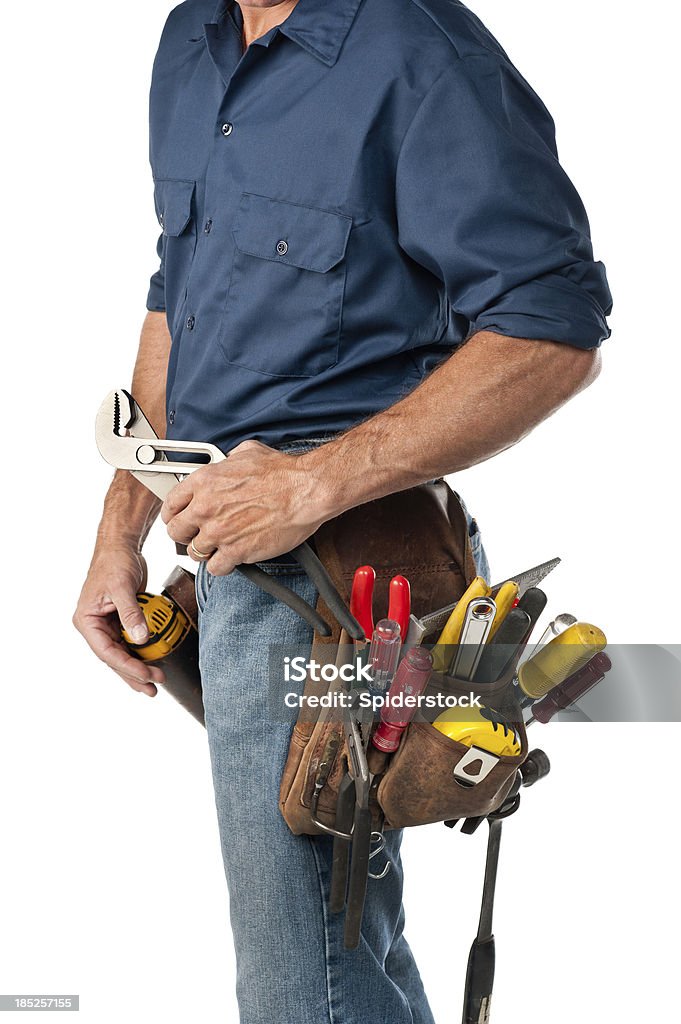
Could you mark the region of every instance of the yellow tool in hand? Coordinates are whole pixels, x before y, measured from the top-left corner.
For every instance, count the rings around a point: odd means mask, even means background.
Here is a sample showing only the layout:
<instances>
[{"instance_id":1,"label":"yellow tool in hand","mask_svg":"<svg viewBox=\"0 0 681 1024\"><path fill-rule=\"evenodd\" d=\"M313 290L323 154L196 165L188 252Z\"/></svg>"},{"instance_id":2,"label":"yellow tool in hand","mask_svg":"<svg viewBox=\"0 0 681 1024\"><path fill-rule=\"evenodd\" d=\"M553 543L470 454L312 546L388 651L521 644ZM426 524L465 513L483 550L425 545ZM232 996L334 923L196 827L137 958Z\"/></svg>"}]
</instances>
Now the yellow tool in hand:
<instances>
[{"instance_id":1,"label":"yellow tool in hand","mask_svg":"<svg viewBox=\"0 0 681 1024\"><path fill-rule=\"evenodd\" d=\"M604 632L597 627L581 621L571 625L520 666L518 673L518 682L523 694L534 700L539 700L582 668L599 652L605 648L607 642Z\"/></svg>"},{"instance_id":2,"label":"yellow tool in hand","mask_svg":"<svg viewBox=\"0 0 681 1024\"><path fill-rule=\"evenodd\" d=\"M478 576L471 583L454 608L435 645L432 650L434 670L442 673L447 672L454 654L453 647L459 643L460 637L468 606L472 600L490 596L491 588L483 578Z\"/></svg>"},{"instance_id":3,"label":"yellow tool in hand","mask_svg":"<svg viewBox=\"0 0 681 1024\"><path fill-rule=\"evenodd\" d=\"M168 597L140 591L137 595L138 603L144 615L150 638L142 644L135 644L125 629L122 630L122 637L131 650L143 661L155 661L165 657L172 653L184 639L190 627L189 619L178 605Z\"/></svg>"},{"instance_id":4,"label":"yellow tool in hand","mask_svg":"<svg viewBox=\"0 0 681 1024\"><path fill-rule=\"evenodd\" d=\"M489 708L483 707L470 710L470 720L464 721L459 720L456 709L450 709L444 712L433 722L433 726L449 738L470 747L475 747L497 756L519 756L521 752L521 742L515 729Z\"/></svg>"}]
</instances>

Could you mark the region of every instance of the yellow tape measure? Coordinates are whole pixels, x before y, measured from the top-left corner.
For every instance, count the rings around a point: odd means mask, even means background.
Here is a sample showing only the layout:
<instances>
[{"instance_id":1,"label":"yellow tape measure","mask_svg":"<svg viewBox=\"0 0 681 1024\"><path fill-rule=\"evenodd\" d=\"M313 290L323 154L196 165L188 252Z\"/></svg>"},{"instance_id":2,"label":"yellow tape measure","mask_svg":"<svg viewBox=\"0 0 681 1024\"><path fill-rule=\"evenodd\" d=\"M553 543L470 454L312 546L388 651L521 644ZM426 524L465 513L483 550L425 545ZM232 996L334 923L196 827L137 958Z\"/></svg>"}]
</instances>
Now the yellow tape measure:
<instances>
[{"instance_id":1,"label":"yellow tape measure","mask_svg":"<svg viewBox=\"0 0 681 1024\"><path fill-rule=\"evenodd\" d=\"M496 713L485 707L470 710L471 720L460 721L460 713L453 709L445 711L431 724L449 738L470 747L476 747L497 756L519 756L521 752L521 742L516 730Z\"/></svg>"}]
</instances>

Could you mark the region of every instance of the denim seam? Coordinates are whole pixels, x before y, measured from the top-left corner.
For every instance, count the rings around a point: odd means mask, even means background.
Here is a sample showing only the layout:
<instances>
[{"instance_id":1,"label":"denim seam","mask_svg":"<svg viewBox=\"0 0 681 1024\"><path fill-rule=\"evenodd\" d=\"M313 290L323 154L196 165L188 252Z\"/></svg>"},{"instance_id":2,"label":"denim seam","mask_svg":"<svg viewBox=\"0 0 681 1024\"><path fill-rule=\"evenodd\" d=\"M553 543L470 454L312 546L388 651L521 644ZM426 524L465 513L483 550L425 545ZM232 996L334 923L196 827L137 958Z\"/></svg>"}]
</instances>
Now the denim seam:
<instances>
[{"instance_id":1,"label":"denim seam","mask_svg":"<svg viewBox=\"0 0 681 1024\"><path fill-rule=\"evenodd\" d=\"M330 949L327 904L325 896L320 865L314 837L307 836L314 862L318 883L324 933L324 954L326 974L326 989L329 1024L336 1024L333 1009L331 972L330 965Z\"/></svg>"}]
</instances>

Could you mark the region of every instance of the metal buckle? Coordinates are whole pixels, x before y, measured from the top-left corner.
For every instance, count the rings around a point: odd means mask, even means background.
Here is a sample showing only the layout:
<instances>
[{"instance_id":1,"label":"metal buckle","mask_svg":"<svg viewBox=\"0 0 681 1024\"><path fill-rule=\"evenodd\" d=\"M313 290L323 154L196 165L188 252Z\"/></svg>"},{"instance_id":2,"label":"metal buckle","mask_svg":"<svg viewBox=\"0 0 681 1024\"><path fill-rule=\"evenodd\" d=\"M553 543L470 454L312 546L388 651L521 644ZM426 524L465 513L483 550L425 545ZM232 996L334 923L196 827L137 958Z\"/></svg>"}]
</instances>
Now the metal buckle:
<instances>
[{"instance_id":1,"label":"metal buckle","mask_svg":"<svg viewBox=\"0 0 681 1024\"><path fill-rule=\"evenodd\" d=\"M471 787L484 780L499 762L499 758L480 748L472 746L461 758L453 769L453 774L456 782L460 785Z\"/></svg>"}]
</instances>

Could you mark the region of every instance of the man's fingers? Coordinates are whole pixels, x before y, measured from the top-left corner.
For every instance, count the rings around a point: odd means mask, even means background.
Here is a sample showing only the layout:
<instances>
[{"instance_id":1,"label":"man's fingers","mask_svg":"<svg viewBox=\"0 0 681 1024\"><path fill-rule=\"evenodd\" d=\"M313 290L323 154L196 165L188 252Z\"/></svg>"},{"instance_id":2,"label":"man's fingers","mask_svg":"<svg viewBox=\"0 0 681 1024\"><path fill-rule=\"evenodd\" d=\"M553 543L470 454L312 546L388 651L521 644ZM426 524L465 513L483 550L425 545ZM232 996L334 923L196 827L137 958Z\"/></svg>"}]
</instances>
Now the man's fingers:
<instances>
[{"instance_id":1,"label":"man's fingers","mask_svg":"<svg viewBox=\"0 0 681 1024\"><path fill-rule=\"evenodd\" d=\"M192 512L191 507L185 509L167 523L167 531L169 536L172 540L180 543L187 544L194 538L200 528L200 524L196 521L196 517Z\"/></svg>"},{"instance_id":2,"label":"man's fingers","mask_svg":"<svg viewBox=\"0 0 681 1024\"><path fill-rule=\"evenodd\" d=\"M194 533L189 540L185 542L188 545L187 550L188 556L193 560L197 562L207 561L215 554L218 546L214 541L210 540L204 532L200 531L198 533Z\"/></svg>"},{"instance_id":3,"label":"man's fingers","mask_svg":"<svg viewBox=\"0 0 681 1024\"><path fill-rule=\"evenodd\" d=\"M136 595L127 590L118 591L112 590L109 596L114 604L122 625L128 633L133 642L138 644L146 642L149 637L149 633L144 615L136 599Z\"/></svg>"},{"instance_id":4,"label":"man's fingers","mask_svg":"<svg viewBox=\"0 0 681 1024\"><path fill-rule=\"evenodd\" d=\"M193 491L192 476L191 475L175 486L166 497L161 508L161 518L165 525L180 512L185 509L192 499L193 495Z\"/></svg>"},{"instance_id":5,"label":"man's fingers","mask_svg":"<svg viewBox=\"0 0 681 1024\"><path fill-rule=\"evenodd\" d=\"M206 560L206 568L212 575L219 576L225 576L230 574L235 569L237 562L224 551L218 548L209 559ZM197 547L202 550L197 543Z\"/></svg>"},{"instance_id":6,"label":"man's fingers","mask_svg":"<svg viewBox=\"0 0 681 1024\"><path fill-rule=\"evenodd\" d=\"M231 458L236 454L246 451L258 449L261 449L265 451L273 451L275 450L259 441L253 439L249 439L242 442L236 446L230 451L229 456Z\"/></svg>"},{"instance_id":7,"label":"man's fingers","mask_svg":"<svg viewBox=\"0 0 681 1024\"><path fill-rule=\"evenodd\" d=\"M152 697L156 695L158 691L156 686L152 683L142 683L134 677L126 676L125 674L118 672L117 675L132 689L136 691Z\"/></svg>"},{"instance_id":8,"label":"man's fingers","mask_svg":"<svg viewBox=\"0 0 681 1024\"><path fill-rule=\"evenodd\" d=\"M101 620L86 621L78 627L95 655L134 688L151 695L156 693L155 682L162 683L165 679L164 673L158 666L148 665L130 655L121 641L114 639L109 627Z\"/></svg>"}]
</instances>

